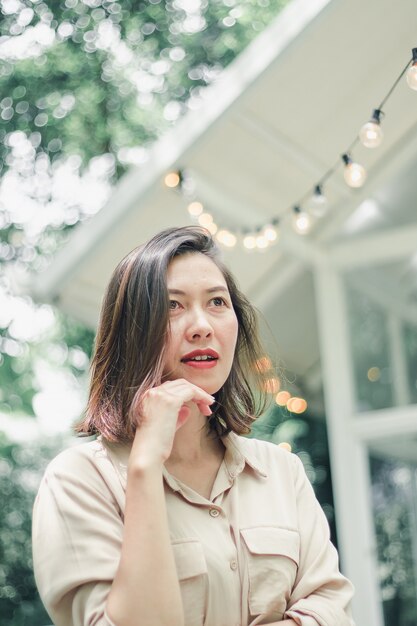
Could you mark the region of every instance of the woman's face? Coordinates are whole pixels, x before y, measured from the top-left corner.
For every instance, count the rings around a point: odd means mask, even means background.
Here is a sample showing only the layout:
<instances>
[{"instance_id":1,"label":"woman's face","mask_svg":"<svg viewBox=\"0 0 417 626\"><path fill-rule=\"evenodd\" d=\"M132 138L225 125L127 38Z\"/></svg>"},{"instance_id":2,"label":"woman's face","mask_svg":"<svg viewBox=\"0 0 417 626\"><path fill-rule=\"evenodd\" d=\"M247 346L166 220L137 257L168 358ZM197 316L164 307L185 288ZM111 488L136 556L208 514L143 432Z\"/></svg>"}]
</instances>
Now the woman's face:
<instances>
[{"instance_id":1,"label":"woman's face","mask_svg":"<svg viewBox=\"0 0 417 626\"><path fill-rule=\"evenodd\" d=\"M167 269L167 284L170 301L170 317L166 359L164 369L164 380L186 379L211 394L217 392L224 384L232 367L238 332L238 323L225 280L221 271L211 259L202 253L187 253L173 259Z\"/></svg>"}]
</instances>

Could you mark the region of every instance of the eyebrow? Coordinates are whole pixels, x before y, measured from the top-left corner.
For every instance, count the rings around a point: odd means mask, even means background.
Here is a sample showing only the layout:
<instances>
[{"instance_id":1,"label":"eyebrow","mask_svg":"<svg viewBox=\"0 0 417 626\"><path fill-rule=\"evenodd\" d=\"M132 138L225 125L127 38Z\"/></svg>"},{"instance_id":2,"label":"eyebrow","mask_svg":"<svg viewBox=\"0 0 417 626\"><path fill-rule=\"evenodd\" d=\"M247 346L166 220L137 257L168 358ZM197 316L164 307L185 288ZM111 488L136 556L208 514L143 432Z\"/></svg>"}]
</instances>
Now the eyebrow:
<instances>
[{"instance_id":1,"label":"eyebrow","mask_svg":"<svg viewBox=\"0 0 417 626\"><path fill-rule=\"evenodd\" d=\"M225 287L221 285L217 286L215 286L205 290L206 293L212 293L220 291L228 293L228 289ZM183 291L178 289L168 289L168 292L172 294L179 295L186 295L186 292Z\"/></svg>"}]
</instances>

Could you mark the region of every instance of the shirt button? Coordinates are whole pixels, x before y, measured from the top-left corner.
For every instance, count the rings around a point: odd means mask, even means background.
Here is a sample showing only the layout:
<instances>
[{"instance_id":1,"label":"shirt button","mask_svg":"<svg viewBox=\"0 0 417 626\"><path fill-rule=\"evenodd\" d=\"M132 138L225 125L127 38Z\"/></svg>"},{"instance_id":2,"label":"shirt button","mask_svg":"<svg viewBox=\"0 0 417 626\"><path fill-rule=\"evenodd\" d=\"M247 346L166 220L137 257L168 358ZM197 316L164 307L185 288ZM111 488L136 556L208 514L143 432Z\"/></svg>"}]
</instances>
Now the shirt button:
<instances>
[{"instance_id":1,"label":"shirt button","mask_svg":"<svg viewBox=\"0 0 417 626\"><path fill-rule=\"evenodd\" d=\"M238 565L237 561L235 560L231 560L230 563L230 567L234 572L237 569Z\"/></svg>"},{"instance_id":2,"label":"shirt button","mask_svg":"<svg viewBox=\"0 0 417 626\"><path fill-rule=\"evenodd\" d=\"M212 517L216 517L219 516L219 510L217 509L211 509L210 508L209 513Z\"/></svg>"}]
</instances>

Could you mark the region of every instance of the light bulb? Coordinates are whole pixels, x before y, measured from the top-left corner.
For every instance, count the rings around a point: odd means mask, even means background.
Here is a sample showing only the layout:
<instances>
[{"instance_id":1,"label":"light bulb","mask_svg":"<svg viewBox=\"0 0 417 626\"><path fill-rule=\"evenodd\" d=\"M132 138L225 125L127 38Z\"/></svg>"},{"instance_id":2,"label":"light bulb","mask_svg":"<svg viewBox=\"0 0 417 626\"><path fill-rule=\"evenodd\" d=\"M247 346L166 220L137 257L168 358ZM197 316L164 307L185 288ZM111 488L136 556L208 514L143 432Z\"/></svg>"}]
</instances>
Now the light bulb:
<instances>
[{"instance_id":1,"label":"light bulb","mask_svg":"<svg viewBox=\"0 0 417 626\"><path fill-rule=\"evenodd\" d=\"M360 131L360 138L362 143L365 147L372 148L377 147L381 144L383 137L383 133L380 125L375 122L370 121L363 125Z\"/></svg>"},{"instance_id":2,"label":"light bulb","mask_svg":"<svg viewBox=\"0 0 417 626\"><path fill-rule=\"evenodd\" d=\"M274 224L269 224L264 227L263 232L263 236L267 241L270 244L276 241L278 237L277 229L276 228Z\"/></svg>"},{"instance_id":3,"label":"light bulb","mask_svg":"<svg viewBox=\"0 0 417 626\"><path fill-rule=\"evenodd\" d=\"M196 188L196 184L194 180L188 173L183 171L182 173L181 186L181 190L183 195L191 199L195 194Z\"/></svg>"},{"instance_id":4,"label":"light bulb","mask_svg":"<svg viewBox=\"0 0 417 626\"><path fill-rule=\"evenodd\" d=\"M210 233L211 235L215 235L218 229L217 225L212 221L212 222L207 223L205 227Z\"/></svg>"},{"instance_id":5,"label":"light bulb","mask_svg":"<svg viewBox=\"0 0 417 626\"><path fill-rule=\"evenodd\" d=\"M292 397L288 400L287 405L287 407L289 411L296 414L300 414L304 412L307 408L307 403L305 399L298 397Z\"/></svg>"},{"instance_id":6,"label":"light bulb","mask_svg":"<svg viewBox=\"0 0 417 626\"><path fill-rule=\"evenodd\" d=\"M410 88L414 90L417 90L417 63L415 64L414 64L407 70L406 77L407 82Z\"/></svg>"},{"instance_id":7,"label":"light bulb","mask_svg":"<svg viewBox=\"0 0 417 626\"><path fill-rule=\"evenodd\" d=\"M312 225L312 220L309 214L303 211L298 206L294 207L293 225L294 229L298 234L305 235L309 233L311 229Z\"/></svg>"},{"instance_id":8,"label":"light bulb","mask_svg":"<svg viewBox=\"0 0 417 626\"><path fill-rule=\"evenodd\" d=\"M164 181L166 186L170 188L174 188L178 186L180 184L181 180L181 174L178 170L177 172L170 172L165 176Z\"/></svg>"},{"instance_id":9,"label":"light bulb","mask_svg":"<svg viewBox=\"0 0 417 626\"><path fill-rule=\"evenodd\" d=\"M413 57L412 61L412 65L408 69L406 75L406 79L409 86L412 90L417 90L417 47L412 50Z\"/></svg>"},{"instance_id":10,"label":"light bulb","mask_svg":"<svg viewBox=\"0 0 417 626\"><path fill-rule=\"evenodd\" d=\"M345 181L350 187L357 188L361 187L364 183L366 179L366 172L363 166L357 163L352 162L346 166L344 174Z\"/></svg>"},{"instance_id":11,"label":"light bulb","mask_svg":"<svg viewBox=\"0 0 417 626\"><path fill-rule=\"evenodd\" d=\"M219 231L218 232L216 236L216 237L218 241L227 247L234 247L236 244L237 240L235 235L229 231L223 229Z\"/></svg>"},{"instance_id":12,"label":"light bulb","mask_svg":"<svg viewBox=\"0 0 417 626\"><path fill-rule=\"evenodd\" d=\"M354 163L349 155L345 154L342 157L345 164L344 177L346 182L349 186L353 188L357 188L362 187L366 179L366 171L364 167L358 163Z\"/></svg>"},{"instance_id":13,"label":"light bulb","mask_svg":"<svg viewBox=\"0 0 417 626\"><path fill-rule=\"evenodd\" d=\"M264 235L260 235L256 236L256 247L260 249L264 249L268 247L269 243L267 239L266 239Z\"/></svg>"},{"instance_id":14,"label":"light bulb","mask_svg":"<svg viewBox=\"0 0 417 626\"><path fill-rule=\"evenodd\" d=\"M198 221L200 225L206 228L212 223L213 223L213 218L211 214L207 213L201 213L198 218Z\"/></svg>"},{"instance_id":15,"label":"light bulb","mask_svg":"<svg viewBox=\"0 0 417 626\"><path fill-rule=\"evenodd\" d=\"M383 137L383 133L380 124L380 119L381 111L377 109L373 111L371 119L367 123L363 125L360 131L359 136L362 143L365 147L372 148L377 147L381 144Z\"/></svg>"},{"instance_id":16,"label":"light bulb","mask_svg":"<svg viewBox=\"0 0 417 626\"><path fill-rule=\"evenodd\" d=\"M246 235L243 240L243 244L245 248L250 250L255 248L256 246L256 239L254 235L248 234L250 235Z\"/></svg>"},{"instance_id":17,"label":"light bulb","mask_svg":"<svg viewBox=\"0 0 417 626\"><path fill-rule=\"evenodd\" d=\"M316 185L314 193L310 200L308 210L311 215L316 218L321 218L327 213L328 209L328 201L326 197L322 191L321 185Z\"/></svg>"},{"instance_id":18,"label":"light bulb","mask_svg":"<svg viewBox=\"0 0 417 626\"><path fill-rule=\"evenodd\" d=\"M275 398L276 405L277 404L281 406L286 406L287 402L291 398L291 394L287 391L279 391Z\"/></svg>"},{"instance_id":19,"label":"light bulb","mask_svg":"<svg viewBox=\"0 0 417 626\"><path fill-rule=\"evenodd\" d=\"M187 208L190 215L194 217L197 217L203 213L204 208L201 202L197 201L194 201L189 204Z\"/></svg>"}]
</instances>

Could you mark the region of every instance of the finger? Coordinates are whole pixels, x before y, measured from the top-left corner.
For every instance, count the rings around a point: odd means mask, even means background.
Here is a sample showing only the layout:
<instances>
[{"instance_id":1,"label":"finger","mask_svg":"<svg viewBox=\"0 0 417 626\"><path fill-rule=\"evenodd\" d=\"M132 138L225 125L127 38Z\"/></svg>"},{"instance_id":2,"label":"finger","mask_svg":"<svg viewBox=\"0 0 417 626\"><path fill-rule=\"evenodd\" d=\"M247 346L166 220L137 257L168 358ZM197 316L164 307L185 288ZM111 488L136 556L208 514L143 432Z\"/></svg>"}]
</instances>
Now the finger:
<instances>
[{"instance_id":1,"label":"finger","mask_svg":"<svg viewBox=\"0 0 417 626\"><path fill-rule=\"evenodd\" d=\"M190 416L191 413L190 408L185 405L183 405L180 410L178 414L178 416L176 424L176 431L183 426Z\"/></svg>"},{"instance_id":2,"label":"finger","mask_svg":"<svg viewBox=\"0 0 417 626\"><path fill-rule=\"evenodd\" d=\"M167 381L160 386L172 392L176 390L180 391L180 390L184 389L193 390L193 395L191 399L200 400L204 401L209 405L215 402L215 398L207 392L195 385L184 379L177 379L173 381Z\"/></svg>"},{"instance_id":3,"label":"finger","mask_svg":"<svg viewBox=\"0 0 417 626\"><path fill-rule=\"evenodd\" d=\"M202 414L208 417L208 416L212 415L212 411L209 405L205 403L201 402L196 402L197 405L199 409Z\"/></svg>"},{"instance_id":4,"label":"finger","mask_svg":"<svg viewBox=\"0 0 417 626\"><path fill-rule=\"evenodd\" d=\"M192 403L195 404L201 413L206 416L210 416L212 413L210 406L212 403L211 396L208 403L206 399L196 398L194 395L192 390L186 389L168 390L167 389L166 393L171 396L176 398L180 402L184 402L184 406L190 406Z\"/></svg>"}]
</instances>

